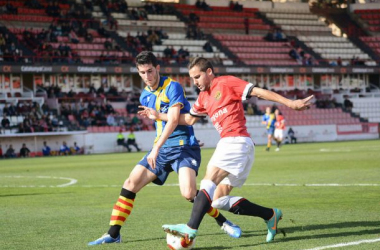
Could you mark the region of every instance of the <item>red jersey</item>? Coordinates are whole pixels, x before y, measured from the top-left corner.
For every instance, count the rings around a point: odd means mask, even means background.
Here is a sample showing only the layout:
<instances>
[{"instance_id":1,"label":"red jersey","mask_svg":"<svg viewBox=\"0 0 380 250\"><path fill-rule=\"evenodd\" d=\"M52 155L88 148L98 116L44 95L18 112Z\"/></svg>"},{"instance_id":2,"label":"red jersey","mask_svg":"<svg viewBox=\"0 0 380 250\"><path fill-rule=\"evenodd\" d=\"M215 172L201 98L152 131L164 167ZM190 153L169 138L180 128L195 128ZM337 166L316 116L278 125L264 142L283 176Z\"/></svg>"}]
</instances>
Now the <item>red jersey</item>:
<instances>
[{"instance_id":1,"label":"red jersey","mask_svg":"<svg viewBox=\"0 0 380 250\"><path fill-rule=\"evenodd\" d=\"M249 133L247 132L246 123L242 101L246 99L248 92L253 86L252 84L232 76L222 76L213 79L210 89L207 91L200 92L197 100L190 111L191 114L197 116L204 116L207 114L211 119L214 126L222 138L227 137L235 137L239 136L250 137Z\"/></svg>"},{"instance_id":2,"label":"red jersey","mask_svg":"<svg viewBox=\"0 0 380 250\"><path fill-rule=\"evenodd\" d=\"M275 128L278 129L284 130L285 128L285 120L283 116L281 115L279 115L276 117Z\"/></svg>"}]
</instances>

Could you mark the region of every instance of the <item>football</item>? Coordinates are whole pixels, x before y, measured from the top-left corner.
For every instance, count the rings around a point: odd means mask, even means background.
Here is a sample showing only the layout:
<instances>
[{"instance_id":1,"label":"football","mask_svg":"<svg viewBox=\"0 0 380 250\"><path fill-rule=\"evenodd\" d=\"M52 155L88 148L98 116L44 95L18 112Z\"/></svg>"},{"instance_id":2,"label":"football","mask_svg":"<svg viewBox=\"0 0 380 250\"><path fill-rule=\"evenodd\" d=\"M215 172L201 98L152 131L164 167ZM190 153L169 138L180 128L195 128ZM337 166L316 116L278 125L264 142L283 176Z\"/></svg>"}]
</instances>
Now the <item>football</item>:
<instances>
[{"instance_id":1,"label":"football","mask_svg":"<svg viewBox=\"0 0 380 250\"><path fill-rule=\"evenodd\" d=\"M186 242L186 240L184 237L175 235L168 233L166 238L168 247L173 250L186 249L191 249L194 247L195 243L195 239L189 242Z\"/></svg>"}]
</instances>

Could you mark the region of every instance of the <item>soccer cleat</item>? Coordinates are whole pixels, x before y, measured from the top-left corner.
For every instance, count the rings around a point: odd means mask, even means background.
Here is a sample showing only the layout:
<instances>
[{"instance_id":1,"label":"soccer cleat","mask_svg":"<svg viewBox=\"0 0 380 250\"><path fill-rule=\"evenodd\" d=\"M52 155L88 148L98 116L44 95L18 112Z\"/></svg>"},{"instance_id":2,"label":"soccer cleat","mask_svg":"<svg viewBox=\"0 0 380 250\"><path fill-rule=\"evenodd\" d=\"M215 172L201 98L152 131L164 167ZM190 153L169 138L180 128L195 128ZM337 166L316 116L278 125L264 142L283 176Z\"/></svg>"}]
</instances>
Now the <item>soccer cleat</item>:
<instances>
[{"instance_id":1,"label":"soccer cleat","mask_svg":"<svg viewBox=\"0 0 380 250\"><path fill-rule=\"evenodd\" d=\"M267 147L266 150L268 152L271 150L269 149L271 148Z\"/></svg>"},{"instance_id":2,"label":"soccer cleat","mask_svg":"<svg viewBox=\"0 0 380 250\"><path fill-rule=\"evenodd\" d=\"M116 238L113 238L107 233L103 235L103 236L96 240L88 243L88 246L95 245L105 244L110 243L121 243L121 235L119 234L120 235Z\"/></svg>"},{"instance_id":3,"label":"soccer cleat","mask_svg":"<svg viewBox=\"0 0 380 250\"><path fill-rule=\"evenodd\" d=\"M275 236L277 232L277 225L280 219L281 221L282 217L282 212L280 209L274 208L273 209L274 214L273 214L272 218L267 221L265 221L267 225L268 231L267 238L266 236L266 241L269 242L273 241Z\"/></svg>"},{"instance_id":4,"label":"soccer cleat","mask_svg":"<svg viewBox=\"0 0 380 250\"><path fill-rule=\"evenodd\" d=\"M234 224L228 220L224 222L221 228L224 232L225 232L231 237L236 238L240 238L242 232L239 226Z\"/></svg>"},{"instance_id":5,"label":"soccer cleat","mask_svg":"<svg viewBox=\"0 0 380 250\"><path fill-rule=\"evenodd\" d=\"M275 151L280 151L280 148L277 147Z\"/></svg>"},{"instance_id":6,"label":"soccer cleat","mask_svg":"<svg viewBox=\"0 0 380 250\"><path fill-rule=\"evenodd\" d=\"M183 237L188 241L190 241L194 240L197 234L197 230L191 228L185 224L178 224L176 225L163 225L162 227L166 233L170 233L174 235L179 235Z\"/></svg>"}]
</instances>

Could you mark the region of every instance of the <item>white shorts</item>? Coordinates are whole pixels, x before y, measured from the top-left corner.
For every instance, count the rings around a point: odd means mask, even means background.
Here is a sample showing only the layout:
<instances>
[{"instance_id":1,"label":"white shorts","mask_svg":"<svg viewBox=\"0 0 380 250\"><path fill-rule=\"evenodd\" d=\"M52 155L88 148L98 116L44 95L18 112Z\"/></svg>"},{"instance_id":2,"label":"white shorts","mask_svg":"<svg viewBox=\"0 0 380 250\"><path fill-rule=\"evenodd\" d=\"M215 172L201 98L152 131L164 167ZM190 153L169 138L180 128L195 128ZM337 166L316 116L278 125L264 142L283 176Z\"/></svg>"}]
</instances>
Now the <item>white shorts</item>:
<instances>
[{"instance_id":1,"label":"white shorts","mask_svg":"<svg viewBox=\"0 0 380 250\"><path fill-rule=\"evenodd\" d=\"M282 140L283 138L283 130L281 129L275 129L274 134L274 138Z\"/></svg>"},{"instance_id":2,"label":"white shorts","mask_svg":"<svg viewBox=\"0 0 380 250\"><path fill-rule=\"evenodd\" d=\"M213 155L208 164L208 167L217 167L224 170L230 174L227 177L221 181L221 184L225 184L230 185L234 187L241 187L246 180L249 174L254 162L254 144L251 138L247 137L226 137L228 138L223 138L218 142L217 147Z\"/></svg>"}]
</instances>

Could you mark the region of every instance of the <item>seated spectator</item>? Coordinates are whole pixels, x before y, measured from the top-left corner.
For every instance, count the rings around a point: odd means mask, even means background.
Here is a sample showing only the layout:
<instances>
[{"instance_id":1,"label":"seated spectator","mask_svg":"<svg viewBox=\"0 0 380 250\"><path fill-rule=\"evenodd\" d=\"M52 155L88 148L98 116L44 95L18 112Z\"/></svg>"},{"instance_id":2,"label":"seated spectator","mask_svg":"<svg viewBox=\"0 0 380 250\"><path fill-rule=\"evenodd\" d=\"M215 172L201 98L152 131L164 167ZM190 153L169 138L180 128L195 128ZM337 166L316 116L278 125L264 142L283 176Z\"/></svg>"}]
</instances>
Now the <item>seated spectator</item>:
<instances>
[{"instance_id":1,"label":"seated spectator","mask_svg":"<svg viewBox=\"0 0 380 250\"><path fill-rule=\"evenodd\" d=\"M346 110L350 112L351 112L353 107L353 103L348 99L348 96L344 96L344 100L343 105Z\"/></svg>"},{"instance_id":2,"label":"seated spectator","mask_svg":"<svg viewBox=\"0 0 380 250\"><path fill-rule=\"evenodd\" d=\"M195 22L195 23L200 21L199 15L198 17L194 12L191 12L189 15L189 21L194 22Z\"/></svg>"},{"instance_id":3,"label":"seated spectator","mask_svg":"<svg viewBox=\"0 0 380 250\"><path fill-rule=\"evenodd\" d=\"M45 140L43 143L43 145L42 152L43 156L50 156L51 154L51 150L49 146L47 144Z\"/></svg>"},{"instance_id":4,"label":"seated spectator","mask_svg":"<svg viewBox=\"0 0 380 250\"><path fill-rule=\"evenodd\" d=\"M25 142L24 144L23 142L22 147L20 150L20 157L29 157L30 153L30 150L27 148Z\"/></svg>"},{"instance_id":5,"label":"seated spectator","mask_svg":"<svg viewBox=\"0 0 380 250\"><path fill-rule=\"evenodd\" d=\"M76 142L75 141L73 147L70 148L71 154L75 155L82 154L83 154L83 152L82 148L78 146Z\"/></svg>"},{"instance_id":6,"label":"seated spectator","mask_svg":"<svg viewBox=\"0 0 380 250\"><path fill-rule=\"evenodd\" d=\"M199 1L201 0L197 0L195 6L196 4L196 7L204 10L205 11L212 11L212 8L204 1L206 0Z\"/></svg>"},{"instance_id":7,"label":"seated spectator","mask_svg":"<svg viewBox=\"0 0 380 250\"><path fill-rule=\"evenodd\" d=\"M116 123L115 118L113 114L114 113L109 113L107 117L107 125L110 126L117 126L117 121Z\"/></svg>"},{"instance_id":8,"label":"seated spectator","mask_svg":"<svg viewBox=\"0 0 380 250\"><path fill-rule=\"evenodd\" d=\"M63 143L60 147L59 154L62 155L69 155L70 153L70 149L67 145L65 141L63 141Z\"/></svg>"},{"instance_id":9,"label":"seated spectator","mask_svg":"<svg viewBox=\"0 0 380 250\"><path fill-rule=\"evenodd\" d=\"M3 153L1 143L0 146L0 159L3 158Z\"/></svg>"},{"instance_id":10,"label":"seated spectator","mask_svg":"<svg viewBox=\"0 0 380 250\"><path fill-rule=\"evenodd\" d=\"M248 103L247 108L247 115L254 115L254 111L253 107L251 103Z\"/></svg>"},{"instance_id":11,"label":"seated spectator","mask_svg":"<svg viewBox=\"0 0 380 250\"><path fill-rule=\"evenodd\" d=\"M274 41L274 33L272 31L268 31L268 32L264 38L265 40L270 42Z\"/></svg>"},{"instance_id":12,"label":"seated spectator","mask_svg":"<svg viewBox=\"0 0 380 250\"><path fill-rule=\"evenodd\" d=\"M15 7L9 2L11 1L8 1L5 6L6 12L8 14L10 14L17 15L18 11L17 7Z\"/></svg>"},{"instance_id":13,"label":"seated spectator","mask_svg":"<svg viewBox=\"0 0 380 250\"><path fill-rule=\"evenodd\" d=\"M8 149L7 150L4 155L5 158L15 158L16 156L15 150L13 148L12 144L10 144Z\"/></svg>"},{"instance_id":14,"label":"seated spectator","mask_svg":"<svg viewBox=\"0 0 380 250\"><path fill-rule=\"evenodd\" d=\"M1 125L3 129L10 129L10 121L7 117L5 113L3 114L3 118L1 122Z\"/></svg>"},{"instance_id":15,"label":"seated spectator","mask_svg":"<svg viewBox=\"0 0 380 250\"><path fill-rule=\"evenodd\" d=\"M211 43L208 41L204 44L203 49L207 52L212 53L213 51L213 49Z\"/></svg>"},{"instance_id":16,"label":"seated spectator","mask_svg":"<svg viewBox=\"0 0 380 250\"><path fill-rule=\"evenodd\" d=\"M230 10L240 12L243 10L243 5L240 5L237 0L236 2L235 2L231 0L229 3L229 6Z\"/></svg>"},{"instance_id":17,"label":"seated spectator","mask_svg":"<svg viewBox=\"0 0 380 250\"><path fill-rule=\"evenodd\" d=\"M277 41L281 41L285 42L287 41L287 37L286 36L283 32L282 30L278 29L276 29L274 35L274 40Z\"/></svg>"},{"instance_id":18,"label":"seated spectator","mask_svg":"<svg viewBox=\"0 0 380 250\"><path fill-rule=\"evenodd\" d=\"M125 138L122 132L122 130L119 130L119 132L117 136L117 145L121 146L125 146Z\"/></svg>"},{"instance_id":19,"label":"seated spectator","mask_svg":"<svg viewBox=\"0 0 380 250\"><path fill-rule=\"evenodd\" d=\"M290 127L287 134L288 134L288 135L290 139L290 143L294 144L297 143L297 138L295 137L295 133L291 127Z\"/></svg>"},{"instance_id":20,"label":"seated spectator","mask_svg":"<svg viewBox=\"0 0 380 250\"><path fill-rule=\"evenodd\" d=\"M106 41L104 43L104 48L107 50L111 50L114 48L112 47L112 43L113 42L109 41L109 39L106 39Z\"/></svg>"},{"instance_id":21,"label":"seated spectator","mask_svg":"<svg viewBox=\"0 0 380 250\"><path fill-rule=\"evenodd\" d=\"M131 148L129 146L131 145L135 147L135 148L138 152L142 150L138 147L138 146L136 142L136 137L135 139L134 131L131 129L129 134L127 138L127 143L126 141L125 145L127 148L129 152L131 152Z\"/></svg>"}]
</instances>

